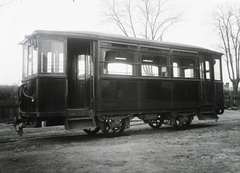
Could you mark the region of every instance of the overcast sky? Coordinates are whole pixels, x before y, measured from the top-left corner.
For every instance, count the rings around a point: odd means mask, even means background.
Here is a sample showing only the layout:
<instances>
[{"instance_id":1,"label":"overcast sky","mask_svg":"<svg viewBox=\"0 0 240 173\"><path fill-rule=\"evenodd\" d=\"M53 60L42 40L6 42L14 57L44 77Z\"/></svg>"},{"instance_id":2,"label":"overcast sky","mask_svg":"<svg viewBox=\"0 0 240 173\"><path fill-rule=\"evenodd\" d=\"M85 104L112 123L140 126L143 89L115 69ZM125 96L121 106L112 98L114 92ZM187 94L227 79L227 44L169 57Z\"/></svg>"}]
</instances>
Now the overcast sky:
<instances>
[{"instance_id":1,"label":"overcast sky","mask_svg":"<svg viewBox=\"0 0 240 173\"><path fill-rule=\"evenodd\" d=\"M16 0L0 7L0 85L7 84L21 84L22 62L22 47L17 44L23 40L25 35L31 34L35 30L43 29L46 30L78 30L103 32L116 33L116 28L112 27L105 23L103 25L102 12L103 8L100 0ZM215 32L211 23L212 14L215 8L226 3L240 3L239 0L175 0L176 4L176 7L185 11L181 22L180 22L170 29L163 37L164 41L176 42L181 43L199 46L218 51L216 45L218 45L220 41ZM224 82L229 82L226 70L224 73ZM11 0L0 0L0 4L7 2Z\"/></svg>"}]
</instances>

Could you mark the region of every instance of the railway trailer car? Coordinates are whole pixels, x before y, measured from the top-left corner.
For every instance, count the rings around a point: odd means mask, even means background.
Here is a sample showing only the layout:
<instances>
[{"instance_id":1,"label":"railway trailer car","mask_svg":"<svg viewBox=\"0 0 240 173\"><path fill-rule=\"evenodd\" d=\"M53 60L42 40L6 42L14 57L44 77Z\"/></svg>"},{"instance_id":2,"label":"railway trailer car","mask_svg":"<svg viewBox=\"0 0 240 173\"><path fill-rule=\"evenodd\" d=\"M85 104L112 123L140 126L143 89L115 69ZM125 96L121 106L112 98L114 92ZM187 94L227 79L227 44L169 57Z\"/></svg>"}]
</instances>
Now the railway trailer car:
<instances>
[{"instance_id":1,"label":"railway trailer car","mask_svg":"<svg viewBox=\"0 0 240 173\"><path fill-rule=\"evenodd\" d=\"M158 128L163 124L173 125L178 129L186 129L195 116L200 120L213 119L218 119L217 115L224 112L221 53L194 46L156 41L92 32L48 31L38 30L27 36L20 44L23 46L22 84L19 88L20 112L15 124L18 132L22 135L24 126L41 127L41 122L46 122L46 126L64 125L67 130L76 129L82 129L90 135L102 130L105 135L112 137L121 135L125 129L130 127L130 119L137 117L154 128Z\"/></svg>"}]
</instances>

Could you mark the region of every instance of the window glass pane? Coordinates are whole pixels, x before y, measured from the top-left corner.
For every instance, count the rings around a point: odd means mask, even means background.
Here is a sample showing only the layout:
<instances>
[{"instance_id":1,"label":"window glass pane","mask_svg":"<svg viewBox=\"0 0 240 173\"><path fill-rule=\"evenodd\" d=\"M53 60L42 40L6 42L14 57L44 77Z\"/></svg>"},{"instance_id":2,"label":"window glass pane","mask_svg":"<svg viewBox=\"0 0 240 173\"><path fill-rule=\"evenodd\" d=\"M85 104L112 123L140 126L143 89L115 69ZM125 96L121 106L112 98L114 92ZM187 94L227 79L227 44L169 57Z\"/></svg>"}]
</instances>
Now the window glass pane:
<instances>
[{"instance_id":1,"label":"window glass pane","mask_svg":"<svg viewBox=\"0 0 240 173\"><path fill-rule=\"evenodd\" d=\"M32 62L33 58L32 51L32 47L30 46L28 46L28 76L32 75Z\"/></svg>"},{"instance_id":2,"label":"window glass pane","mask_svg":"<svg viewBox=\"0 0 240 173\"><path fill-rule=\"evenodd\" d=\"M32 75L32 61L29 61L28 64L28 76Z\"/></svg>"},{"instance_id":3,"label":"window glass pane","mask_svg":"<svg viewBox=\"0 0 240 173\"><path fill-rule=\"evenodd\" d=\"M185 69L184 72L184 77L187 78L194 78L194 70L192 69Z\"/></svg>"},{"instance_id":4,"label":"window glass pane","mask_svg":"<svg viewBox=\"0 0 240 173\"><path fill-rule=\"evenodd\" d=\"M38 58L37 50L35 49L33 49L33 74L36 74L37 72L37 56Z\"/></svg>"},{"instance_id":5,"label":"window glass pane","mask_svg":"<svg viewBox=\"0 0 240 173\"><path fill-rule=\"evenodd\" d=\"M49 52L47 54L47 72L50 73L52 72L52 54L53 53Z\"/></svg>"},{"instance_id":6,"label":"window glass pane","mask_svg":"<svg viewBox=\"0 0 240 173\"><path fill-rule=\"evenodd\" d=\"M64 44L61 42L47 40L42 42L41 61L41 73L64 73Z\"/></svg>"},{"instance_id":7,"label":"window glass pane","mask_svg":"<svg viewBox=\"0 0 240 173\"><path fill-rule=\"evenodd\" d=\"M200 65L199 63L200 67L199 65L200 73L200 79L204 79L204 63L202 57L200 60Z\"/></svg>"},{"instance_id":8,"label":"window glass pane","mask_svg":"<svg viewBox=\"0 0 240 173\"><path fill-rule=\"evenodd\" d=\"M168 68L166 67L159 67L160 71L160 72L161 75L159 76L164 77L168 77Z\"/></svg>"},{"instance_id":9,"label":"window glass pane","mask_svg":"<svg viewBox=\"0 0 240 173\"><path fill-rule=\"evenodd\" d=\"M90 55L86 55L86 61L85 59L86 63L86 68L87 68L86 72L88 76L93 75L93 69L92 64L93 66L92 62L91 58L92 59Z\"/></svg>"},{"instance_id":10,"label":"window glass pane","mask_svg":"<svg viewBox=\"0 0 240 173\"><path fill-rule=\"evenodd\" d=\"M62 73L63 71L63 64L64 66L63 61L64 63L63 58L63 43L59 42L53 42L53 58L54 62L53 63L54 73Z\"/></svg>"},{"instance_id":11,"label":"window glass pane","mask_svg":"<svg viewBox=\"0 0 240 173\"><path fill-rule=\"evenodd\" d=\"M45 70L44 69L44 60L45 62L44 58L44 54L42 53L41 53L41 72L42 74Z\"/></svg>"},{"instance_id":12,"label":"window glass pane","mask_svg":"<svg viewBox=\"0 0 240 173\"><path fill-rule=\"evenodd\" d=\"M155 76L164 77L168 77L167 64L167 58L162 56L151 54L143 54L141 57L142 64L141 67L141 75L144 76Z\"/></svg>"},{"instance_id":13,"label":"window glass pane","mask_svg":"<svg viewBox=\"0 0 240 173\"><path fill-rule=\"evenodd\" d=\"M79 55L78 58L78 78L85 78L85 56L83 55Z\"/></svg>"},{"instance_id":14,"label":"window glass pane","mask_svg":"<svg viewBox=\"0 0 240 173\"><path fill-rule=\"evenodd\" d=\"M104 64L104 71L103 69L104 74L124 75L133 75L133 69L134 57L135 55L133 53L123 52L111 50L112 51L108 51L104 52L103 60L105 61Z\"/></svg>"},{"instance_id":15,"label":"window glass pane","mask_svg":"<svg viewBox=\"0 0 240 173\"><path fill-rule=\"evenodd\" d=\"M42 44L41 59L41 72L43 73L47 73L48 69L47 67L48 63L48 58L47 56L50 51L51 53L51 47L52 49L51 44L51 42L49 41L44 41Z\"/></svg>"},{"instance_id":16,"label":"window glass pane","mask_svg":"<svg viewBox=\"0 0 240 173\"><path fill-rule=\"evenodd\" d=\"M217 80L221 80L221 76L220 65L220 59L214 59L214 79Z\"/></svg>"},{"instance_id":17,"label":"window glass pane","mask_svg":"<svg viewBox=\"0 0 240 173\"><path fill-rule=\"evenodd\" d=\"M141 68L142 66L141 70L142 72L142 76L159 76L158 66L157 68L157 66L147 65L142 65Z\"/></svg>"},{"instance_id":18,"label":"window glass pane","mask_svg":"<svg viewBox=\"0 0 240 173\"><path fill-rule=\"evenodd\" d=\"M210 70L210 62L206 60L205 63L205 67L206 79L211 79Z\"/></svg>"},{"instance_id":19,"label":"window glass pane","mask_svg":"<svg viewBox=\"0 0 240 173\"><path fill-rule=\"evenodd\" d=\"M210 70L209 65L210 64L209 61L205 61L205 65L206 71L209 71Z\"/></svg>"},{"instance_id":20,"label":"window glass pane","mask_svg":"<svg viewBox=\"0 0 240 173\"><path fill-rule=\"evenodd\" d=\"M64 55L65 54L61 53L59 55L59 73L63 73L64 71Z\"/></svg>"},{"instance_id":21,"label":"window glass pane","mask_svg":"<svg viewBox=\"0 0 240 173\"><path fill-rule=\"evenodd\" d=\"M180 71L178 67L178 65L175 61L173 64L173 77L180 77Z\"/></svg>"},{"instance_id":22,"label":"window glass pane","mask_svg":"<svg viewBox=\"0 0 240 173\"><path fill-rule=\"evenodd\" d=\"M109 63L108 66L108 74L124 75L130 75L134 74L132 72L132 65L120 63Z\"/></svg>"},{"instance_id":23,"label":"window glass pane","mask_svg":"<svg viewBox=\"0 0 240 173\"><path fill-rule=\"evenodd\" d=\"M28 54L28 46L24 46L23 55L23 77L27 77L28 74L27 73L28 59L27 60Z\"/></svg>"},{"instance_id":24,"label":"window glass pane","mask_svg":"<svg viewBox=\"0 0 240 173\"><path fill-rule=\"evenodd\" d=\"M23 55L23 77L26 77L37 73L37 50L33 48L34 47L28 44L24 46Z\"/></svg>"},{"instance_id":25,"label":"window glass pane","mask_svg":"<svg viewBox=\"0 0 240 173\"><path fill-rule=\"evenodd\" d=\"M195 73L196 64L194 59L179 57L174 57L173 60L173 77L188 78L196 78L196 71Z\"/></svg>"}]
</instances>

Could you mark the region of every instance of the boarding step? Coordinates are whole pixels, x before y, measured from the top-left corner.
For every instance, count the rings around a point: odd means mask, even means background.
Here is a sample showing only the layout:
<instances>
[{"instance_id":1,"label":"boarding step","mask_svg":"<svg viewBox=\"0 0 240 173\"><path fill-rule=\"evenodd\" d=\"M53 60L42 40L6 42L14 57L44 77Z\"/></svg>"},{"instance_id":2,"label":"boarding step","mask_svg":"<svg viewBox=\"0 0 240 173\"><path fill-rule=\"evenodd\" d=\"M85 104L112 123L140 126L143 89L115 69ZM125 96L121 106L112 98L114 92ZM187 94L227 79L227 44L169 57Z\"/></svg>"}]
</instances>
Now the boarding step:
<instances>
[{"instance_id":1,"label":"boarding step","mask_svg":"<svg viewBox=\"0 0 240 173\"><path fill-rule=\"evenodd\" d=\"M216 113L215 110L215 109L214 105L201 105L200 112L199 110L198 116L199 120L214 120L212 119L216 120L219 119L219 118Z\"/></svg>"},{"instance_id":2,"label":"boarding step","mask_svg":"<svg viewBox=\"0 0 240 173\"><path fill-rule=\"evenodd\" d=\"M67 117L93 117L93 113L92 109L67 109Z\"/></svg>"},{"instance_id":3,"label":"boarding step","mask_svg":"<svg viewBox=\"0 0 240 173\"><path fill-rule=\"evenodd\" d=\"M79 129L86 129L95 128L96 126L95 120L94 117L92 110L86 109L67 109L67 116L65 122L65 128L66 130Z\"/></svg>"}]
</instances>

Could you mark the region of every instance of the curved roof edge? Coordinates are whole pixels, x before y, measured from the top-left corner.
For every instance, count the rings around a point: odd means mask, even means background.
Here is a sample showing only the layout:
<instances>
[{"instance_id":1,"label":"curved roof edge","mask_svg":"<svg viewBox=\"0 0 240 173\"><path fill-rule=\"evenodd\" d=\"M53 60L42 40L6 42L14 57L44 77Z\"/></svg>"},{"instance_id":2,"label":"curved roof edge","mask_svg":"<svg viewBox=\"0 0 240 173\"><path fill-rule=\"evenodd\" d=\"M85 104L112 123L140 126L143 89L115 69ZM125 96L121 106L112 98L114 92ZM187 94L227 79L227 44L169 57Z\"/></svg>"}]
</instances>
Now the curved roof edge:
<instances>
[{"instance_id":1,"label":"curved roof edge","mask_svg":"<svg viewBox=\"0 0 240 173\"><path fill-rule=\"evenodd\" d=\"M87 31L66 31L46 30L35 30L31 35L25 36L25 39L19 44L22 44L28 39L32 37L37 34L43 34L58 35L62 35L68 37L87 37L95 40L100 39L113 40L120 41L124 42L124 41L136 43L141 44L153 44L165 47L172 47L182 49L190 49L208 53L212 53L222 55L224 54L222 53L208 49L205 48L192 45L183 44L179 43L167 42L163 41L149 40L141 38L130 37L114 34L103 33L99 32Z\"/></svg>"}]
</instances>

